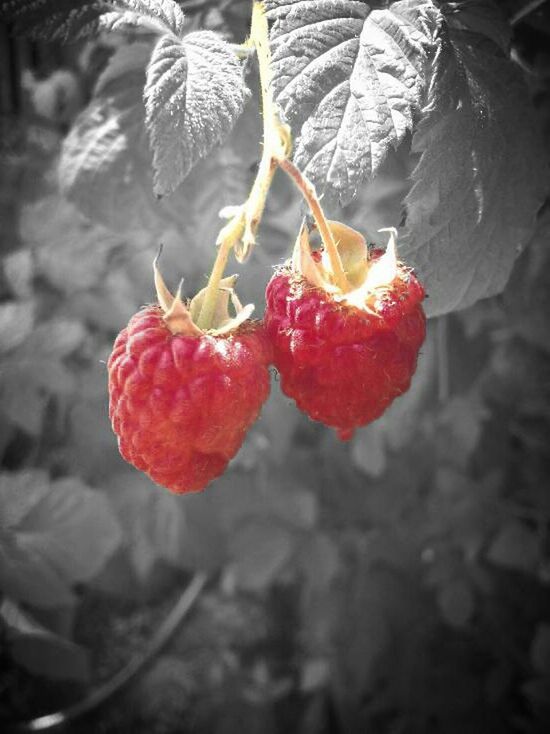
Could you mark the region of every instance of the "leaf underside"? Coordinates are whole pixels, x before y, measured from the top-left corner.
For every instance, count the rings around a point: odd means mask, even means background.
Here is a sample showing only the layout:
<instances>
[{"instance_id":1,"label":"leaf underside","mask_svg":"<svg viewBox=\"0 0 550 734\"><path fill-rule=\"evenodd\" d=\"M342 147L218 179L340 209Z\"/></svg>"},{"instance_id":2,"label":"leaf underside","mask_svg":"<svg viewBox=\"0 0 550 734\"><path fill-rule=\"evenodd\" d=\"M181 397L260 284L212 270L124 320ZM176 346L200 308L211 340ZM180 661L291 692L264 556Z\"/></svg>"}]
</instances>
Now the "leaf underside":
<instances>
[{"instance_id":1,"label":"leaf underside","mask_svg":"<svg viewBox=\"0 0 550 734\"><path fill-rule=\"evenodd\" d=\"M267 15L272 23L270 35L273 60L275 98L297 138L294 160L326 198L337 199L344 205L353 200L363 180L374 176L390 150L396 148L413 126L423 100L428 62L435 49L432 38L438 15L431 2L415 2L404 0L382 10L371 10L367 3L351 0L266 0Z\"/></svg>"}]
</instances>

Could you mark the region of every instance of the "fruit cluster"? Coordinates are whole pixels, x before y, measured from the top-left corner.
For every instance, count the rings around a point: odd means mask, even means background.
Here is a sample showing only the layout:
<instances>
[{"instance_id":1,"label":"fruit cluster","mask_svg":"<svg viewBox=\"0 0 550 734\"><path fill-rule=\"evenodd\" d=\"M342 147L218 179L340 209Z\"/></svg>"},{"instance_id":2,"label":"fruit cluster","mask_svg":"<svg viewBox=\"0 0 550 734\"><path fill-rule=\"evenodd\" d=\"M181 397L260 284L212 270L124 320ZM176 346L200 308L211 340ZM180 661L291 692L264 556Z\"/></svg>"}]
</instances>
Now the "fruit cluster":
<instances>
[{"instance_id":1,"label":"fruit cluster","mask_svg":"<svg viewBox=\"0 0 550 734\"><path fill-rule=\"evenodd\" d=\"M302 228L291 260L274 274L266 291L266 310L263 322L249 320L251 307L242 308L233 291L234 278L223 279L214 323L206 330L196 326L198 308L205 298L202 291L187 305L169 293L154 265L160 306L149 306L135 315L117 338L108 364L109 378L110 416L123 458L176 494L200 490L223 472L240 447L269 393L269 366L272 362L280 373L282 390L311 418L335 429L342 440L350 439L355 429L378 419L393 400L408 389L425 335L424 290L412 271L396 260L394 234L386 251L370 250L360 234L338 222L330 222L344 268L343 279L337 280L324 250L312 251L307 230ZM236 314L229 317L229 298Z\"/></svg>"}]
</instances>

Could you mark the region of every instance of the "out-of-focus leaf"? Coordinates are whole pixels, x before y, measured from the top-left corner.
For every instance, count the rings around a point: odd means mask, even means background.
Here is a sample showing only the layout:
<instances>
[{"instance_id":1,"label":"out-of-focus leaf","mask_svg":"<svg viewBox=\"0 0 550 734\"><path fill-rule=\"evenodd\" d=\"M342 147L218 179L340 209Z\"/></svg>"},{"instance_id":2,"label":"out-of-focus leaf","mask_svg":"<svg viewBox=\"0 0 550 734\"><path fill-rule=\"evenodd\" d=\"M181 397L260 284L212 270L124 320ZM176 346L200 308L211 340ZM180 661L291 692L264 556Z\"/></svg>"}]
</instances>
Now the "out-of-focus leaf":
<instances>
[{"instance_id":1,"label":"out-of-focus leaf","mask_svg":"<svg viewBox=\"0 0 550 734\"><path fill-rule=\"evenodd\" d=\"M76 379L72 372L63 364L62 359L76 350L85 338L85 330L79 321L55 317L37 326L24 343L5 360L3 368L3 379L0 388L0 409L11 422L32 435L36 435L40 432L44 410L51 395L63 396L72 394L76 388Z\"/></svg>"},{"instance_id":2,"label":"out-of-focus leaf","mask_svg":"<svg viewBox=\"0 0 550 734\"><path fill-rule=\"evenodd\" d=\"M426 408L427 398L433 387L436 363L435 327L428 324L428 334L419 356L417 368L408 392L396 399L383 416L368 426L357 431L353 440L351 454L354 464L367 475L378 478L383 475L387 466L387 450L398 450L403 448L417 436L421 425L421 411Z\"/></svg>"},{"instance_id":3,"label":"out-of-focus leaf","mask_svg":"<svg viewBox=\"0 0 550 734\"><path fill-rule=\"evenodd\" d=\"M106 267L108 255L120 242L101 227L92 226L84 221L75 208L56 194L52 194L35 203L23 207L20 228L22 238L35 252L37 274L43 275L52 285L63 293L69 294L91 287L100 281Z\"/></svg>"},{"instance_id":4,"label":"out-of-focus leaf","mask_svg":"<svg viewBox=\"0 0 550 734\"><path fill-rule=\"evenodd\" d=\"M31 253L29 249L19 249L6 256L3 260L3 264L4 276L11 293L18 299L28 299L32 294L32 281L34 274L34 265Z\"/></svg>"},{"instance_id":5,"label":"out-of-focus leaf","mask_svg":"<svg viewBox=\"0 0 550 734\"><path fill-rule=\"evenodd\" d=\"M437 440L441 448L441 455L446 457L450 463L456 466L465 466L478 445L483 427L483 423L487 420L489 413L481 398L475 391L468 394L456 396L449 400L437 417Z\"/></svg>"},{"instance_id":6,"label":"out-of-focus leaf","mask_svg":"<svg viewBox=\"0 0 550 734\"><path fill-rule=\"evenodd\" d=\"M386 445L384 424L380 424L380 420L369 426L357 432L353 440L351 453L354 464L361 470L368 475L374 477L379 477L384 473L387 464L386 453Z\"/></svg>"},{"instance_id":7,"label":"out-of-focus leaf","mask_svg":"<svg viewBox=\"0 0 550 734\"><path fill-rule=\"evenodd\" d=\"M243 109L247 94L244 83L242 63L228 44L216 34L209 31L198 31L179 38L173 34L162 36L154 48L147 68L144 95L147 127L153 152L153 164L155 169L154 186L156 194L170 194L187 175L195 163L226 138Z\"/></svg>"},{"instance_id":8,"label":"out-of-focus leaf","mask_svg":"<svg viewBox=\"0 0 550 734\"><path fill-rule=\"evenodd\" d=\"M8 594L19 600L41 607L61 606L71 602L70 585L77 581L87 581L98 572L120 543L121 532L112 510L105 496L88 488L77 478L56 479L52 483L44 472L23 472L11 474L5 473L0 476L0 537L2 544L0 559L0 584Z\"/></svg>"},{"instance_id":9,"label":"out-of-focus leaf","mask_svg":"<svg viewBox=\"0 0 550 734\"><path fill-rule=\"evenodd\" d=\"M267 16L273 23L270 34L273 59L275 97L298 138L294 160L318 188L319 193L338 198L344 205L353 198L364 179L374 176L390 149L396 147L413 125L413 119L419 113L427 77L428 62L435 45L433 38L440 16L431 2L395 2L390 8L372 9L368 4L349 0L306 0L290 2L267 0Z\"/></svg>"},{"instance_id":10,"label":"out-of-focus leaf","mask_svg":"<svg viewBox=\"0 0 550 734\"><path fill-rule=\"evenodd\" d=\"M544 709L547 715L550 708L549 704L550 698L550 676L533 678L524 683L521 687L522 691L536 709Z\"/></svg>"},{"instance_id":11,"label":"out-of-focus leaf","mask_svg":"<svg viewBox=\"0 0 550 734\"><path fill-rule=\"evenodd\" d=\"M330 667L328 661L324 658L313 658L305 660L301 671L300 688L304 693L310 693L326 686L330 675Z\"/></svg>"},{"instance_id":12,"label":"out-of-focus leaf","mask_svg":"<svg viewBox=\"0 0 550 734\"><path fill-rule=\"evenodd\" d=\"M238 533L229 538L229 548L233 571L235 575L237 584L244 589L254 591L260 591L266 588L275 579L290 557L293 547L292 539L287 529L279 525L262 522L250 522L240 528Z\"/></svg>"},{"instance_id":13,"label":"out-of-focus leaf","mask_svg":"<svg viewBox=\"0 0 550 734\"><path fill-rule=\"evenodd\" d=\"M535 634L531 644L530 652L530 656L533 667L540 673L546 675L550 675L550 624L545 623L541 623L537 625Z\"/></svg>"},{"instance_id":14,"label":"out-of-focus leaf","mask_svg":"<svg viewBox=\"0 0 550 734\"><path fill-rule=\"evenodd\" d=\"M144 476L135 472L124 472L113 477L109 484L110 496L123 529L126 543L138 578L143 582L148 580L156 562L161 559L176 567L187 567L184 551L186 525L184 513L184 507L179 498L160 488Z\"/></svg>"},{"instance_id":15,"label":"out-of-focus leaf","mask_svg":"<svg viewBox=\"0 0 550 734\"><path fill-rule=\"evenodd\" d=\"M550 238L550 209L540 219L535 234L516 264L504 295L504 302L508 320L520 337L550 353L550 331L548 327L548 314L550 310L550 249L548 245Z\"/></svg>"},{"instance_id":16,"label":"out-of-focus leaf","mask_svg":"<svg viewBox=\"0 0 550 734\"><path fill-rule=\"evenodd\" d=\"M509 522L501 528L489 547L487 554L488 560L500 566L514 570L526 572L534 572L540 556L540 540L535 532L519 522Z\"/></svg>"},{"instance_id":17,"label":"out-of-focus leaf","mask_svg":"<svg viewBox=\"0 0 550 734\"><path fill-rule=\"evenodd\" d=\"M316 533L310 535L300 547L297 560L304 573L308 583L311 587L323 590L327 589L336 576L340 568L340 557L338 547L330 537L322 533Z\"/></svg>"},{"instance_id":18,"label":"out-of-focus leaf","mask_svg":"<svg viewBox=\"0 0 550 734\"><path fill-rule=\"evenodd\" d=\"M5 599L0 607L0 616L8 627L8 644L10 652L15 662L34 674L56 680L68 680L87 681L90 674L88 656L85 650L76 644L52 632L34 620L28 612L24 612L12 601Z\"/></svg>"},{"instance_id":19,"label":"out-of-focus leaf","mask_svg":"<svg viewBox=\"0 0 550 734\"><path fill-rule=\"evenodd\" d=\"M118 32L156 34L171 32L180 35L183 29L183 12L177 3L172 0L113 0L106 2L99 0L42 0L38 3L34 0L18 0L17 4L10 0L2 0L0 10L15 26L15 30L32 38L53 41L72 41L101 32Z\"/></svg>"},{"instance_id":20,"label":"out-of-focus leaf","mask_svg":"<svg viewBox=\"0 0 550 734\"><path fill-rule=\"evenodd\" d=\"M38 325L31 334L20 353L27 355L39 361L44 357L51 356L61 359L69 355L80 347L86 335L86 332L81 322L74 319L55 317Z\"/></svg>"},{"instance_id":21,"label":"out-of-focus leaf","mask_svg":"<svg viewBox=\"0 0 550 734\"><path fill-rule=\"evenodd\" d=\"M21 344L28 337L32 330L34 322L35 307L33 301L27 302L11 302L0 304L0 353L8 352Z\"/></svg>"},{"instance_id":22,"label":"out-of-focus leaf","mask_svg":"<svg viewBox=\"0 0 550 734\"><path fill-rule=\"evenodd\" d=\"M543 200L547 184L545 155L541 155L540 137L522 74L504 52L477 27L472 30L463 28L459 7L447 17L447 31L441 30L441 42L433 63L433 74L422 118L413 135L412 151L422 155L412 175L413 184L406 200L406 231L401 241L403 257L417 269L430 297L426 305L427 314L434 316L471 305L479 299L499 293L507 282L516 256L531 236L537 212Z\"/></svg>"},{"instance_id":23,"label":"out-of-focus leaf","mask_svg":"<svg viewBox=\"0 0 550 734\"><path fill-rule=\"evenodd\" d=\"M441 587L438 591L437 597L438 605L444 620L451 626L460 628L468 624L475 610L475 599L470 585L465 580L455 579Z\"/></svg>"}]
</instances>

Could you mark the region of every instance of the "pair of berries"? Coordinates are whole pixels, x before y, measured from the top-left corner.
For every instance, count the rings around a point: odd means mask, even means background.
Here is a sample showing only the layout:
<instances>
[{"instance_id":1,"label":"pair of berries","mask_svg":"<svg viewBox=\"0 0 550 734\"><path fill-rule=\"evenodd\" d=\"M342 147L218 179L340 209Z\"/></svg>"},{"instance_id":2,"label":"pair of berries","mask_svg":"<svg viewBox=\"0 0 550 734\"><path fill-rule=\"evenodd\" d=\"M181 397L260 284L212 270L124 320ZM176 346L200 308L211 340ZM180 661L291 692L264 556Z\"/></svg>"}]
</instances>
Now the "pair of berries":
<instances>
[{"instance_id":1,"label":"pair of berries","mask_svg":"<svg viewBox=\"0 0 550 734\"><path fill-rule=\"evenodd\" d=\"M330 222L346 277L346 287L337 284L325 251L311 252L307 230L302 228L291 260L275 273L267 287L264 323L248 320L252 307L243 308L234 294L234 277L222 280L214 327L204 332L194 324L205 295L202 291L187 305L169 293L154 263L159 306L148 306L134 316L116 339L109 363L110 416L123 458L175 493L198 491L221 474L235 455L270 392L269 365L273 362L280 374L282 391L313 419L334 428L343 440L351 438L354 429L378 418L396 397L408 390L425 332L425 318L421 304L425 292L413 273L396 260L394 234L386 251L369 250L361 234L338 222ZM235 316L228 316L229 300L234 306Z\"/></svg>"}]
</instances>

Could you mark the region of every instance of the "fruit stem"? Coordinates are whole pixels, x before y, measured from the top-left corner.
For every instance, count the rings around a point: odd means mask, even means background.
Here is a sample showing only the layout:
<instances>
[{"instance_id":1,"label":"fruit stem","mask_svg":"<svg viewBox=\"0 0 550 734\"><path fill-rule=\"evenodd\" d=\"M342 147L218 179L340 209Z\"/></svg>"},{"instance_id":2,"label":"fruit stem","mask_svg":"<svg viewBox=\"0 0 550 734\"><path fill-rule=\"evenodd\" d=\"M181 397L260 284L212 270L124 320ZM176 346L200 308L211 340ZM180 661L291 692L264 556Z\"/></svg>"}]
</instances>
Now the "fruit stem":
<instances>
[{"instance_id":1,"label":"fruit stem","mask_svg":"<svg viewBox=\"0 0 550 734\"><path fill-rule=\"evenodd\" d=\"M223 277L229 255L233 245L231 239L227 238L220 243L216 257L208 282L202 306L196 325L203 330L211 329L218 299L220 282Z\"/></svg>"},{"instance_id":2,"label":"fruit stem","mask_svg":"<svg viewBox=\"0 0 550 734\"><path fill-rule=\"evenodd\" d=\"M328 223L312 183L304 176L297 166L288 159L284 158L277 161L279 165L292 180L303 196L314 218L326 252L329 259L335 284L343 292L350 291L350 285L346 276L333 234Z\"/></svg>"}]
</instances>

